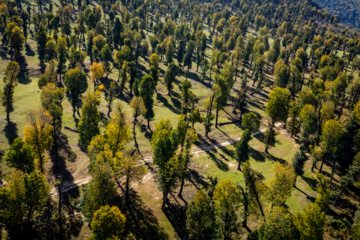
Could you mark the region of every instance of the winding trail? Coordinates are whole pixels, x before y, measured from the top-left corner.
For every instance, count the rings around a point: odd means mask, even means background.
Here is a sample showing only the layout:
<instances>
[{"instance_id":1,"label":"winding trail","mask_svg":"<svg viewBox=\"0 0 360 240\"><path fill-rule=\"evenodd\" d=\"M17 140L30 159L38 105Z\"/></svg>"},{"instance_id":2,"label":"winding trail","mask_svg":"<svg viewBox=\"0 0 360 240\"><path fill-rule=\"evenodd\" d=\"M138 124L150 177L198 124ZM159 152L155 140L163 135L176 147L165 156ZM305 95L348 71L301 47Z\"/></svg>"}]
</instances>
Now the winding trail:
<instances>
[{"instance_id":1,"label":"winding trail","mask_svg":"<svg viewBox=\"0 0 360 240\"><path fill-rule=\"evenodd\" d=\"M194 157L199 157L200 153L205 152L216 149L228 146L233 144L240 140L240 138L237 138L230 141L227 141L222 143L209 145L201 145L198 147L191 149L191 153L192 153ZM63 193L78 187L85 184L89 183L92 177L88 175L88 177L80 179L78 179L72 182L67 182L63 183L62 192ZM266 131L266 128L264 128L251 134L254 136L261 134ZM152 157L147 157L143 159L144 163L150 163L154 160L153 159ZM148 177L154 173L150 172L144 176L141 181L143 182L150 178ZM52 196L57 196L57 190L58 189L54 188L50 191ZM278 127L282 125L282 123L277 123L274 127Z\"/></svg>"}]
</instances>

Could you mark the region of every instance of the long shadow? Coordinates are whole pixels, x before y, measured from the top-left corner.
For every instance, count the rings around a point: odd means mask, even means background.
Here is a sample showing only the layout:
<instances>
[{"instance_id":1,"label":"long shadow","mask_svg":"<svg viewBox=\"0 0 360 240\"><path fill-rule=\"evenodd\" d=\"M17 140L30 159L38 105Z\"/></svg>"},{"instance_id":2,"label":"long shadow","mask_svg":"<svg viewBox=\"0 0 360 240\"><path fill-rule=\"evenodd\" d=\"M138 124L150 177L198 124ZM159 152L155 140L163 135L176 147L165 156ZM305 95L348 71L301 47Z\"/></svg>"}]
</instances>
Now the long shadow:
<instances>
[{"instance_id":1,"label":"long shadow","mask_svg":"<svg viewBox=\"0 0 360 240\"><path fill-rule=\"evenodd\" d=\"M175 204L168 203L167 207L164 209L164 213L174 228L180 238L181 239L186 240L184 239L189 239L188 237L188 233L186 227L186 207Z\"/></svg>"},{"instance_id":2,"label":"long shadow","mask_svg":"<svg viewBox=\"0 0 360 240\"><path fill-rule=\"evenodd\" d=\"M176 108L174 108L174 106L170 104L169 103L167 99L160 94L157 94L156 98L164 104L164 106L176 114L180 114L182 112Z\"/></svg>"},{"instance_id":3,"label":"long shadow","mask_svg":"<svg viewBox=\"0 0 360 240\"><path fill-rule=\"evenodd\" d=\"M4 129L5 133L5 135L8 140L9 145L11 145L15 139L19 137L18 134L17 124L11 121L8 121Z\"/></svg>"},{"instance_id":4,"label":"long shadow","mask_svg":"<svg viewBox=\"0 0 360 240\"><path fill-rule=\"evenodd\" d=\"M285 160L277 157L270 154L266 154L266 156L269 160L278 162L282 164L284 164L287 162Z\"/></svg>"},{"instance_id":5,"label":"long shadow","mask_svg":"<svg viewBox=\"0 0 360 240\"><path fill-rule=\"evenodd\" d=\"M66 162L68 161L71 162L75 162L76 160L77 155L73 152L70 146L69 146L67 137L65 134L61 134L61 136L56 140L58 145L58 155L57 160L55 154L52 150L51 155L51 159L53 163L52 169L53 173L57 176L60 176L64 182L68 182L73 183L74 179L71 173L67 168Z\"/></svg>"},{"instance_id":6,"label":"long shadow","mask_svg":"<svg viewBox=\"0 0 360 240\"><path fill-rule=\"evenodd\" d=\"M62 195L62 208L68 217L66 219L65 226L68 231L64 231L66 234L65 239L71 239L71 236L77 237L79 234L83 225L82 215L76 213L80 212L80 210L77 203L77 199L80 197L80 193L79 188L74 188Z\"/></svg>"},{"instance_id":7,"label":"long shadow","mask_svg":"<svg viewBox=\"0 0 360 240\"><path fill-rule=\"evenodd\" d=\"M136 239L152 239L156 240L169 239L163 228L160 227L157 219L154 215L152 209L146 206L143 202L139 195L132 189L130 189L129 196L129 204L127 205L123 202L120 205L123 207L120 207L122 212L126 215L126 227L127 231L133 233ZM124 201L123 197L121 201Z\"/></svg>"},{"instance_id":8,"label":"long shadow","mask_svg":"<svg viewBox=\"0 0 360 240\"><path fill-rule=\"evenodd\" d=\"M305 176L301 176L302 179L310 186L312 190L316 190L318 182L317 179L311 178Z\"/></svg>"},{"instance_id":9,"label":"long shadow","mask_svg":"<svg viewBox=\"0 0 360 240\"><path fill-rule=\"evenodd\" d=\"M264 110L265 110L265 106L259 104L252 101L248 101L247 103L252 106L259 109Z\"/></svg>"},{"instance_id":10,"label":"long shadow","mask_svg":"<svg viewBox=\"0 0 360 240\"><path fill-rule=\"evenodd\" d=\"M19 83L22 84L27 84L31 83L31 80L29 76L29 71L28 73L27 67L28 65L26 60L24 56L21 55L17 57L17 61L19 62L20 70L19 74L18 75Z\"/></svg>"},{"instance_id":11,"label":"long shadow","mask_svg":"<svg viewBox=\"0 0 360 240\"><path fill-rule=\"evenodd\" d=\"M35 52L33 51L28 43L26 43L25 46L25 51L27 56L35 56Z\"/></svg>"},{"instance_id":12,"label":"long shadow","mask_svg":"<svg viewBox=\"0 0 360 240\"><path fill-rule=\"evenodd\" d=\"M205 178L201 175L198 172L198 171L192 169L188 169L188 178L191 183L198 189L200 188L195 184L195 182L199 184L205 189L207 189L208 185L209 185Z\"/></svg>"},{"instance_id":13,"label":"long shadow","mask_svg":"<svg viewBox=\"0 0 360 240\"><path fill-rule=\"evenodd\" d=\"M209 151L207 152L206 152L209 156L220 170L225 171L229 171L229 169L228 165L221 160L216 157L216 155Z\"/></svg>"},{"instance_id":14,"label":"long shadow","mask_svg":"<svg viewBox=\"0 0 360 240\"><path fill-rule=\"evenodd\" d=\"M250 147L250 156L255 160L259 162L265 162L266 158L265 154L258 151Z\"/></svg>"}]
</instances>

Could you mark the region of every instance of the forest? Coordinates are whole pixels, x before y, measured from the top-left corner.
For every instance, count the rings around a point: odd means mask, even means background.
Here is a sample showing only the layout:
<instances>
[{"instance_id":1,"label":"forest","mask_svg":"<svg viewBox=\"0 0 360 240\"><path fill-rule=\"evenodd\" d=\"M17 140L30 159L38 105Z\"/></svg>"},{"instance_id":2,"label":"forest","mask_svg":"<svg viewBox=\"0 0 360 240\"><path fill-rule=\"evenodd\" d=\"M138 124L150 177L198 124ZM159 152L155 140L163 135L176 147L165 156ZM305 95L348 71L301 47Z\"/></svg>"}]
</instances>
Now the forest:
<instances>
[{"instance_id":1,"label":"forest","mask_svg":"<svg viewBox=\"0 0 360 240\"><path fill-rule=\"evenodd\" d=\"M338 15L341 22L345 24L355 28L359 28L360 26L360 20L359 16L360 12L360 7L359 3L360 3L358 0L349 0L345 1L333 0L318 0L319 4L329 11L334 15Z\"/></svg>"},{"instance_id":2,"label":"forest","mask_svg":"<svg viewBox=\"0 0 360 240\"><path fill-rule=\"evenodd\" d=\"M81 240L138 239L229 240L233 239L268 240L298 239L305 240L360 240L360 37L357 29L348 27L342 15L324 9L314 0L101 0L0 0L0 239L72 239ZM342 12L351 18L351 9Z\"/></svg>"}]
</instances>

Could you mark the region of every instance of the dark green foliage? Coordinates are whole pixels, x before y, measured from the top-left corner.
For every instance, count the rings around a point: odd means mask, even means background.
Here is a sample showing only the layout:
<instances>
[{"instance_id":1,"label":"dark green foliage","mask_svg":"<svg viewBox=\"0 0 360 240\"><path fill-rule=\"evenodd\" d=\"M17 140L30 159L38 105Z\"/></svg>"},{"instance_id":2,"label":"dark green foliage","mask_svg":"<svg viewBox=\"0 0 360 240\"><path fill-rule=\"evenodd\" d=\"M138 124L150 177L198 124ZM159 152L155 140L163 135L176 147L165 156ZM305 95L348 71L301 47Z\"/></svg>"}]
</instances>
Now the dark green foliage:
<instances>
[{"instance_id":1,"label":"dark green foliage","mask_svg":"<svg viewBox=\"0 0 360 240\"><path fill-rule=\"evenodd\" d=\"M31 172L35 169L34 160L35 156L33 150L31 146L24 143L24 141L20 138L16 138L12 144L9 151L5 157L5 161L6 161L8 166L22 171L26 173L30 173Z\"/></svg>"},{"instance_id":2,"label":"dark green foliage","mask_svg":"<svg viewBox=\"0 0 360 240\"><path fill-rule=\"evenodd\" d=\"M168 95L172 96L171 95L171 91L173 87L173 85L172 85L175 80L176 77L178 73L178 66L173 62L169 64L164 76L164 80L166 87L168 91Z\"/></svg>"},{"instance_id":3,"label":"dark green foliage","mask_svg":"<svg viewBox=\"0 0 360 240\"><path fill-rule=\"evenodd\" d=\"M154 89L153 79L150 75L146 75L144 76L143 76L139 86L139 96L143 98L145 106L147 110L145 117L148 121L148 127L150 130L150 121L154 118L153 103L154 103L153 99Z\"/></svg>"},{"instance_id":4,"label":"dark green foliage","mask_svg":"<svg viewBox=\"0 0 360 240\"><path fill-rule=\"evenodd\" d=\"M244 114L244 116L242 120L242 126L247 129L249 129L251 132L255 132L259 130L260 125L260 121L258 117L255 113L252 112Z\"/></svg>"},{"instance_id":5,"label":"dark green foliage","mask_svg":"<svg viewBox=\"0 0 360 240\"><path fill-rule=\"evenodd\" d=\"M84 93L88 87L87 78L86 74L84 72L77 68L73 69L70 69L65 75L65 85L70 93L71 97L71 104L73 108L73 113L75 113L76 108L80 107L79 106L79 99L80 95Z\"/></svg>"},{"instance_id":6,"label":"dark green foliage","mask_svg":"<svg viewBox=\"0 0 360 240\"><path fill-rule=\"evenodd\" d=\"M241 138L236 144L236 159L238 162L238 170L240 170L240 165L248 160L249 160L249 155L250 149L249 142L251 139L251 131L248 129L246 129L243 133L242 137Z\"/></svg>"}]
</instances>

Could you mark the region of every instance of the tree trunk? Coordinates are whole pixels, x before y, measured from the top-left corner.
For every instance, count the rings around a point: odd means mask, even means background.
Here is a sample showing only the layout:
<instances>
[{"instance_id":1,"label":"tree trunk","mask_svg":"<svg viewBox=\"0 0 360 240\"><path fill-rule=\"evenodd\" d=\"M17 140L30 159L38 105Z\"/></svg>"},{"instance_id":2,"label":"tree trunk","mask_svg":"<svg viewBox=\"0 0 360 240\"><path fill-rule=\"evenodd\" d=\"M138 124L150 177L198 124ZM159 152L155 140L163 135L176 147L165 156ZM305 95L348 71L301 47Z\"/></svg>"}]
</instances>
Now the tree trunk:
<instances>
[{"instance_id":1,"label":"tree trunk","mask_svg":"<svg viewBox=\"0 0 360 240\"><path fill-rule=\"evenodd\" d=\"M333 206L337 206L336 205L341 196L345 190L347 188L343 187L336 199L333 205Z\"/></svg>"},{"instance_id":2,"label":"tree trunk","mask_svg":"<svg viewBox=\"0 0 360 240\"><path fill-rule=\"evenodd\" d=\"M217 105L216 110L216 121L215 126L217 129L218 125L218 118L219 108Z\"/></svg>"},{"instance_id":3,"label":"tree trunk","mask_svg":"<svg viewBox=\"0 0 360 240\"><path fill-rule=\"evenodd\" d=\"M127 175L126 180L126 186L125 197L126 205L130 204L129 203L129 178Z\"/></svg>"},{"instance_id":4,"label":"tree trunk","mask_svg":"<svg viewBox=\"0 0 360 240\"><path fill-rule=\"evenodd\" d=\"M322 160L321 167L320 165L319 173L323 172L322 171L323 166L325 159L325 157L323 157Z\"/></svg>"},{"instance_id":5,"label":"tree trunk","mask_svg":"<svg viewBox=\"0 0 360 240\"><path fill-rule=\"evenodd\" d=\"M133 133L134 139L135 147L138 148L138 146L136 138L136 116L134 116L133 127Z\"/></svg>"}]
</instances>

